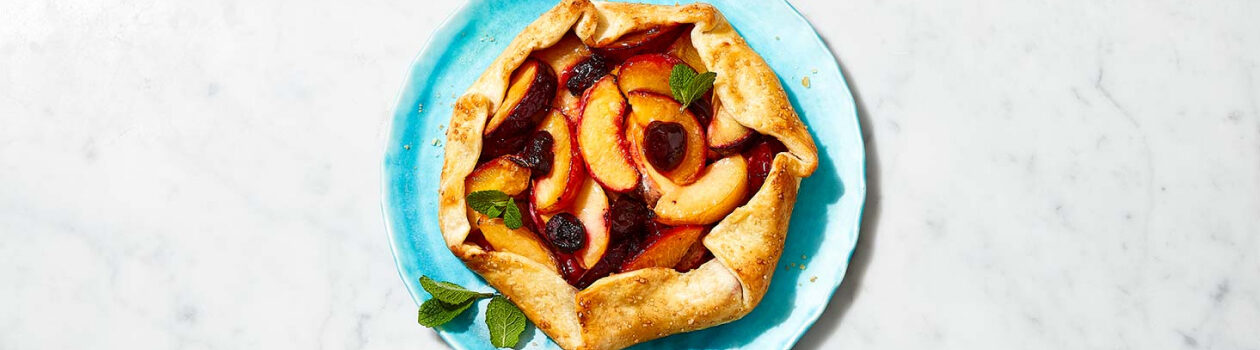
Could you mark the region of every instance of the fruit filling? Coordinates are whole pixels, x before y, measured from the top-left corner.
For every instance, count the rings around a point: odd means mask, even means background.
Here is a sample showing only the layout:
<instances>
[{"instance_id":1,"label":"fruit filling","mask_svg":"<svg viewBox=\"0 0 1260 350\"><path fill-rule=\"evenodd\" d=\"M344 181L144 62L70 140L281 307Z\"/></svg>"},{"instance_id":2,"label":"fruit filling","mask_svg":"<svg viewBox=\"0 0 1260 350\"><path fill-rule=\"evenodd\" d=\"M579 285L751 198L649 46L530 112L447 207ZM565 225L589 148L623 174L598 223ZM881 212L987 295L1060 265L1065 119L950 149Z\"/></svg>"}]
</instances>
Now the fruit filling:
<instances>
[{"instance_id":1,"label":"fruit filling","mask_svg":"<svg viewBox=\"0 0 1260 350\"><path fill-rule=\"evenodd\" d=\"M766 181L775 154L787 151L782 144L739 123L735 116L709 90L717 77L706 66L690 40L690 25L656 26L609 42L588 46L571 33L552 46L535 52L511 74L506 95L485 125L480 163L465 181L472 230L468 242L488 250L512 252L548 267L577 288L584 288L608 275L648 268L671 268L683 272L695 269L714 257L702 242L712 226L751 198Z\"/></svg>"}]
</instances>

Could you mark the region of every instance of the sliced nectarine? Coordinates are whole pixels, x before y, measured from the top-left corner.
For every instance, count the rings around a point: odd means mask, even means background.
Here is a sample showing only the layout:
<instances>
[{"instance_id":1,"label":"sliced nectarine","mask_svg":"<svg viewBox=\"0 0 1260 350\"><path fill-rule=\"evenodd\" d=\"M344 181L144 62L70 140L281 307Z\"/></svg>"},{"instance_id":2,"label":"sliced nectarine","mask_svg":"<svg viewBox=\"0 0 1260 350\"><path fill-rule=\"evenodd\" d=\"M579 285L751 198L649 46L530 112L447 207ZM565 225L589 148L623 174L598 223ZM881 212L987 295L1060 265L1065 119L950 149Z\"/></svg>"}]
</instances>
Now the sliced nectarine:
<instances>
[{"instance_id":1,"label":"sliced nectarine","mask_svg":"<svg viewBox=\"0 0 1260 350\"><path fill-rule=\"evenodd\" d=\"M661 53L636 55L626 60L619 68L618 79L619 86L624 93L628 93L636 91L648 91L667 96L672 94L669 81L673 67L679 64L687 64L680 59L669 54Z\"/></svg>"},{"instance_id":2,"label":"sliced nectarine","mask_svg":"<svg viewBox=\"0 0 1260 350\"><path fill-rule=\"evenodd\" d=\"M537 211L548 214L556 213L571 203L575 197L582 181L586 178L586 170L567 119L557 111L553 110L541 123L539 130L548 132L553 137L552 148L552 166L549 173L538 176L533 183L532 203Z\"/></svg>"},{"instance_id":3,"label":"sliced nectarine","mask_svg":"<svg viewBox=\"0 0 1260 350\"><path fill-rule=\"evenodd\" d=\"M666 52L680 59L685 62L699 73L707 72L708 70L696 49L691 42L691 31L688 30L683 33L666 49Z\"/></svg>"},{"instance_id":4,"label":"sliced nectarine","mask_svg":"<svg viewBox=\"0 0 1260 350\"><path fill-rule=\"evenodd\" d=\"M609 241L609 226L607 222L609 207L608 199L602 188L594 181L587 179L580 187L576 198L573 203L571 211L582 223L586 231L586 245L574 253L583 267L588 269L596 264L603 256L607 249Z\"/></svg>"},{"instance_id":5,"label":"sliced nectarine","mask_svg":"<svg viewBox=\"0 0 1260 350\"><path fill-rule=\"evenodd\" d=\"M530 170L512 160L510 156L503 156L487 162L477 167L465 180L465 196L477 191L490 190L496 190L501 191L510 196L517 196L524 192L529 186ZM469 208L468 213L469 221L473 228L477 228L476 212Z\"/></svg>"},{"instance_id":6,"label":"sliced nectarine","mask_svg":"<svg viewBox=\"0 0 1260 350\"><path fill-rule=\"evenodd\" d=\"M623 264L620 271L626 272L644 268L659 267L672 267L679 263L693 245L700 237L705 230L704 226L681 226L667 229L650 238L643 250Z\"/></svg>"},{"instance_id":7,"label":"sliced nectarine","mask_svg":"<svg viewBox=\"0 0 1260 350\"><path fill-rule=\"evenodd\" d=\"M583 97L583 107L577 130L577 136L580 152L587 165L588 174L609 190L622 193L632 190L638 185L639 175L630 161L622 133L625 117L626 103L617 87L615 76L608 75L587 90Z\"/></svg>"},{"instance_id":8,"label":"sliced nectarine","mask_svg":"<svg viewBox=\"0 0 1260 350\"><path fill-rule=\"evenodd\" d=\"M654 121L677 123L685 130L686 138L686 143L680 164L671 170L657 169L673 182L680 185L693 183L704 166L705 160L705 138L703 130L695 116L688 110L680 110L681 105L672 98L667 96L645 91L634 91L626 94L631 107L631 122L645 129ZM640 147L645 150L654 146L647 144L645 140L641 139L636 141Z\"/></svg>"},{"instance_id":9,"label":"sliced nectarine","mask_svg":"<svg viewBox=\"0 0 1260 350\"><path fill-rule=\"evenodd\" d=\"M590 49L595 52L618 61L624 60L632 56L644 53L661 52L677 39L688 26L680 25L664 25L650 28L646 30L626 34L610 43L595 46Z\"/></svg>"},{"instance_id":10,"label":"sliced nectarine","mask_svg":"<svg viewBox=\"0 0 1260 350\"><path fill-rule=\"evenodd\" d=\"M503 222L502 218L489 219L478 213L479 226L484 237L496 251L511 252L544 265L553 270L557 270L557 265L550 251L540 237L524 226L516 229L509 229Z\"/></svg>"},{"instance_id":11,"label":"sliced nectarine","mask_svg":"<svg viewBox=\"0 0 1260 350\"><path fill-rule=\"evenodd\" d=\"M681 272L686 272L697 268L705 262L712 258L712 254L709 252L708 248L704 246L703 241L705 234L703 234L697 239L674 267L677 270Z\"/></svg>"},{"instance_id":12,"label":"sliced nectarine","mask_svg":"<svg viewBox=\"0 0 1260 350\"><path fill-rule=\"evenodd\" d=\"M483 132L484 137L482 159L494 158L502 155L515 153L522 148L530 132L545 114L555 96L557 82L554 74L549 67L536 59L531 58L524 61L514 72L509 81L509 86L502 102L487 124Z\"/></svg>"},{"instance_id":13,"label":"sliced nectarine","mask_svg":"<svg viewBox=\"0 0 1260 350\"><path fill-rule=\"evenodd\" d=\"M729 109L725 108L720 101L715 101L714 105L715 111L713 121L708 125L707 132L707 142L709 147L720 153L727 154L738 152L751 140L754 134L753 130L744 126L734 119Z\"/></svg>"},{"instance_id":14,"label":"sliced nectarine","mask_svg":"<svg viewBox=\"0 0 1260 350\"><path fill-rule=\"evenodd\" d=\"M677 188L676 190L663 192L654 209L659 222L669 225L704 225L719 221L744 201L748 185L747 172L747 163L742 155L733 155L719 160L710 165L705 172L695 183Z\"/></svg>"},{"instance_id":15,"label":"sliced nectarine","mask_svg":"<svg viewBox=\"0 0 1260 350\"><path fill-rule=\"evenodd\" d=\"M552 46L534 52L533 56L548 64L558 76L558 80L559 86L565 86L572 68L590 56L591 52L581 40L574 34L570 32Z\"/></svg>"}]
</instances>

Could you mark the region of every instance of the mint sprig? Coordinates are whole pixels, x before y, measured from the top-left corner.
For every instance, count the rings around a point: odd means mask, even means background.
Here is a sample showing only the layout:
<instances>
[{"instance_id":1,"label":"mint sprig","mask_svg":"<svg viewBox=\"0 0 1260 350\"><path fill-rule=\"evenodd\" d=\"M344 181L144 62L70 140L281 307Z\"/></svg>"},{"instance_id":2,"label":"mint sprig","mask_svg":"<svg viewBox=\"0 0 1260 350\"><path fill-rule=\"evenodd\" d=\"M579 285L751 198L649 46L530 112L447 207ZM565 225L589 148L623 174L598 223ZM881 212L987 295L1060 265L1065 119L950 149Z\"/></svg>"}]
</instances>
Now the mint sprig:
<instances>
[{"instance_id":1,"label":"mint sprig","mask_svg":"<svg viewBox=\"0 0 1260 350\"><path fill-rule=\"evenodd\" d=\"M475 292L453 283L434 280L422 275L420 282L423 289L433 297L425 302L419 307L417 322L423 326L432 328L440 326L453 320L481 299L491 298L486 311L485 321L493 346L503 348L515 347L526 326L527 319L522 311L501 294Z\"/></svg>"},{"instance_id":2,"label":"mint sprig","mask_svg":"<svg viewBox=\"0 0 1260 350\"><path fill-rule=\"evenodd\" d=\"M700 74L685 64L675 64L672 69L669 80L670 88L674 98L681 104L680 111L685 109L693 102L713 87L716 76L716 72L708 72Z\"/></svg>"},{"instance_id":3,"label":"mint sprig","mask_svg":"<svg viewBox=\"0 0 1260 350\"><path fill-rule=\"evenodd\" d=\"M505 225L510 229L518 229L523 225L521 213L513 198L501 191L495 190L474 191L465 198L469 207L478 212L484 214L491 219L502 216Z\"/></svg>"},{"instance_id":4,"label":"mint sprig","mask_svg":"<svg viewBox=\"0 0 1260 350\"><path fill-rule=\"evenodd\" d=\"M489 330L490 339L493 346L498 347L513 347L517 342L526 325L526 318L522 311L504 297L502 296L495 296L491 300L487 308L485 321Z\"/></svg>"},{"instance_id":5,"label":"mint sprig","mask_svg":"<svg viewBox=\"0 0 1260 350\"><path fill-rule=\"evenodd\" d=\"M448 282L432 280L426 276L421 276L420 281L422 288L436 299L446 303L454 305L463 303L469 300L473 300L495 296L493 293L481 293L472 291L458 285Z\"/></svg>"}]
</instances>

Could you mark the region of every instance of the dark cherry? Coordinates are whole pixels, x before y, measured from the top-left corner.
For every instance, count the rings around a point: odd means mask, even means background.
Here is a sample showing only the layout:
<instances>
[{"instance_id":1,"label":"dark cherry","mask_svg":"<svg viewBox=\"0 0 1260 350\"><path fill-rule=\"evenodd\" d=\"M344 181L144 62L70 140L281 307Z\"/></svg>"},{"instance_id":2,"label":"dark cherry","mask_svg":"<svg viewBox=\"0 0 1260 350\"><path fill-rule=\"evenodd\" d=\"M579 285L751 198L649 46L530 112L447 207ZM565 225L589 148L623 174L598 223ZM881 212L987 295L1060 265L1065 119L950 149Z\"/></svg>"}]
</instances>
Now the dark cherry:
<instances>
[{"instance_id":1,"label":"dark cherry","mask_svg":"<svg viewBox=\"0 0 1260 350\"><path fill-rule=\"evenodd\" d=\"M575 65L569 72L567 80L565 83L567 89L574 95L581 96L583 92L601 78L609 73L613 67L613 63L597 53L592 55Z\"/></svg>"},{"instance_id":2,"label":"dark cherry","mask_svg":"<svg viewBox=\"0 0 1260 350\"><path fill-rule=\"evenodd\" d=\"M644 137L645 155L649 163L661 171L671 171L681 164L685 152L687 141L686 131L679 123L654 121L647 126Z\"/></svg>"},{"instance_id":3,"label":"dark cherry","mask_svg":"<svg viewBox=\"0 0 1260 350\"><path fill-rule=\"evenodd\" d=\"M745 155L748 160L748 179L750 187L749 193L750 195L757 192L763 184L771 169L773 159L775 154L786 149L781 143L772 137L762 135L756 143L752 145Z\"/></svg>"},{"instance_id":4,"label":"dark cherry","mask_svg":"<svg viewBox=\"0 0 1260 350\"><path fill-rule=\"evenodd\" d=\"M480 160L485 161L497 158L504 155L513 154L520 152L528 139L527 134L521 135L514 135L503 137L486 138L483 144L484 146Z\"/></svg>"},{"instance_id":5,"label":"dark cherry","mask_svg":"<svg viewBox=\"0 0 1260 350\"><path fill-rule=\"evenodd\" d=\"M640 240L646 235L648 228L648 224L651 220L651 212L647 207L645 203L638 199L627 196L622 196L612 204L610 211L610 237L612 241L620 241L628 239Z\"/></svg>"},{"instance_id":6,"label":"dark cherry","mask_svg":"<svg viewBox=\"0 0 1260 350\"><path fill-rule=\"evenodd\" d=\"M711 91L703 97L694 101L687 107L697 118L702 127L708 127L712 117L712 106L709 101L711 98Z\"/></svg>"},{"instance_id":7,"label":"dark cherry","mask_svg":"<svg viewBox=\"0 0 1260 350\"><path fill-rule=\"evenodd\" d=\"M623 240L609 248L599 262L585 272L573 285L579 289L584 289L599 279L609 275L618 270L625 260L638 251L637 247L638 243L633 240Z\"/></svg>"},{"instance_id":8,"label":"dark cherry","mask_svg":"<svg viewBox=\"0 0 1260 350\"><path fill-rule=\"evenodd\" d=\"M538 131L532 135L525 147L521 156L524 161L524 165L532 169L531 177L537 177L549 174L552 167L553 157L552 147L554 140L551 134L546 131Z\"/></svg>"},{"instance_id":9,"label":"dark cherry","mask_svg":"<svg viewBox=\"0 0 1260 350\"><path fill-rule=\"evenodd\" d=\"M572 285L576 284L583 275L585 271L581 266L577 257L573 254L563 253L561 252L556 254L561 275L568 283Z\"/></svg>"},{"instance_id":10,"label":"dark cherry","mask_svg":"<svg viewBox=\"0 0 1260 350\"><path fill-rule=\"evenodd\" d=\"M566 253L572 253L582 248L585 244L586 234L585 229L581 222L573 214L567 213L561 213L554 216L547 222L546 229L546 234L548 239L557 250Z\"/></svg>"}]
</instances>

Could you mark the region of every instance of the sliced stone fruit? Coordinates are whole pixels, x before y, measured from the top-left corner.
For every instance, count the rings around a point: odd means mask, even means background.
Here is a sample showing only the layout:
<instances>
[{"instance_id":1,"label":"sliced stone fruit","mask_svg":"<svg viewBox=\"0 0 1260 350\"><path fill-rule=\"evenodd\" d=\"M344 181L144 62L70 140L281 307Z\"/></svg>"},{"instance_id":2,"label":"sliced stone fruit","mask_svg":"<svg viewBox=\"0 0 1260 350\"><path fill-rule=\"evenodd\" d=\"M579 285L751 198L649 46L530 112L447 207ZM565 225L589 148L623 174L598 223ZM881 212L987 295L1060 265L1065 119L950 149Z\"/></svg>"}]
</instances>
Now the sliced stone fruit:
<instances>
[{"instance_id":1,"label":"sliced stone fruit","mask_svg":"<svg viewBox=\"0 0 1260 350\"><path fill-rule=\"evenodd\" d=\"M661 53L653 53L634 56L626 60L620 67L618 75L619 86L624 93L628 93L636 91L646 91L668 96L672 94L669 82L670 75L674 66L680 64L687 64L680 59L669 54Z\"/></svg>"},{"instance_id":2,"label":"sliced stone fruit","mask_svg":"<svg viewBox=\"0 0 1260 350\"><path fill-rule=\"evenodd\" d=\"M606 195L603 190L595 181L587 179L580 187L576 198L572 206L571 211L582 224L586 232L586 244L574 253L583 268L589 268L593 266L605 255L610 240L608 221L609 203Z\"/></svg>"},{"instance_id":3,"label":"sliced stone fruit","mask_svg":"<svg viewBox=\"0 0 1260 350\"><path fill-rule=\"evenodd\" d=\"M580 153L587 165L588 173L608 190L623 193L633 190L638 186L639 174L631 162L623 135L626 110L626 102L617 87L615 76L607 75L588 90L583 97L583 107L577 130L577 136Z\"/></svg>"},{"instance_id":4,"label":"sliced stone fruit","mask_svg":"<svg viewBox=\"0 0 1260 350\"><path fill-rule=\"evenodd\" d=\"M554 73L547 65L536 59L526 59L515 71L509 81L509 86L503 101L488 122L483 133L483 144L482 159L491 159L507 154L514 154L521 150L535 126L544 116L555 96L557 82Z\"/></svg>"},{"instance_id":5,"label":"sliced stone fruit","mask_svg":"<svg viewBox=\"0 0 1260 350\"><path fill-rule=\"evenodd\" d=\"M500 190L509 196L517 196L523 193L529 186L530 170L517 162L509 155L493 159L477 167L465 180L465 196L474 192L488 190ZM468 212L469 221L473 228L477 228L477 213L469 207Z\"/></svg>"},{"instance_id":6,"label":"sliced stone fruit","mask_svg":"<svg viewBox=\"0 0 1260 350\"><path fill-rule=\"evenodd\" d=\"M747 173L747 163L742 155L734 155L720 159L709 166L704 174L694 183L669 191L663 191L654 208L657 221L669 225L704 225L714 223L722 219L745 200L748 182Z\"/></svg>"},{"instance_id":7,"label":"sliced stone fruit","mask_svg":"<svg viewBox=\"0 0 1260 350\"><path fill-rule=\"evenodd\" d=\"M699 73L709 72L707 68L693 44L690 38L691 34L691 30L685 30L666 50L666 52L680 59L685 62Z\"/></svg>"},{"instance_id":8,"label":"sliced stone fruit","mask_svg":"<svg viewBox=\"0 0 1260 350\"><path fill-rule=\"evenodd\" d=\"M631 106L630 122L644 129L644 133L635 142L631 142L632 146L637 144L640 149L631 149L632 153L645 153L649 148L662 146L648 144L646 129L652 122L660 122L675 123L681 126L685 133L686 139L684 151L681 157L681 161L673 170L655 169L676 184L685 185L694 182L705 165L705 140L704 132L694 114L686 110L680 111L681 105L671 97L646 91L635 91L627 94L627 99ZM651 165L651 159L647 158L645 165ZM632 155L638 158L638 154Z\"/></svg>"},{"instance_id":9,"label":"sliced stone fruit","mask_svg":"<svg viewBox=\"0 0 1260 350\"><path fill-rule=\"evenodd\" d=\"M553 110L540 124L539 130L548 132L552 137L551 149L552 159L550 172L535 177L531 201L536 210L541 213L551 214L558 212L572 203L582 182L586 179L586 168L578 149L572 130L566 118L560 113Z\"/></svg>"},{"instance_id":10,"label":"sliced stone fruit","mask_svg":"<svg viewBox=\"0 0 1260 350\"><path fill-rule=\"evenodd\" d=\"M659 267L670 268L676 266L705 231L704 226L680 226L670 228L663 231L658 235L650 237L643 250L623 264L620 269L621 273L645 268Z\"/></svg>"},{"instance_id":11,"label":"sliced stone fruit","mask_svg":"<svg viewBox=\"0 0 1260 350\"><path fill-rule=\"evenodd\" d=\"M694 269L711 259L713 256L709 250L703 244L703 239L707 234L707 230L706 233L701 235L693 244L674 267L678 272L686 272Z\"/></svg>"},{"instance_id":12,"label":"sliced stone fruit","mask_svg":"<svg viewBox=\"0 0 1260 350\"><path fill-rule=\"evenodd\" d=\"M482 234L495 251L509 252L517 254L546 266L554 271L557 271L557 264L546 245L536 234L524 226L516 229L509 229L503 222L502 218L489 219L478 213L479 219L479 226Z\"/></svg>"},{"instance_id":13,"label":"sliced stone fruit","mask_svg":"<svg viewBox=\"0 0 1260 350\"><path fill-rule=\"evenodd\" d=\"M753 130L744 126L734 119L729 110L723 107L720 101L714 103L715 111L713 121L708 125L707 132L707 142L709 147L722 154L728 154L740 152L753 138L754 134Z\"/></svg>"},{"instance_id":14,"label":"sliced stone fruit","mask_svg":"<svg viewBox=\"0 0 1260 350\"><path fill-rule=\"evenodd\" d=\"M560 86L566 85L573 68L586 59L591 56L591 52L581 40L577 36L570 32L563 37L558 42L551 46L534 52L533 56L539 60L546 63L558 76L558 82Z\"/></svg>"},{"instance_id":15,"label":"sliced stone fruit","mask_svg":"<svg viewBox=\"0 0 1260 350\"><path fill-rule=\"evenodd\" d=\"M681 35L686 26L674 24L676 25L667 25L657 26L641 31L626 34L611 43L590 47L592 51L617 61L621 61L638 54L662 52Z\"/></svg>"}]
</instances>

